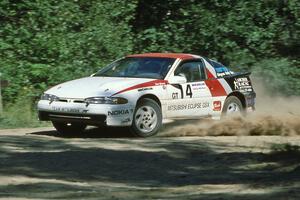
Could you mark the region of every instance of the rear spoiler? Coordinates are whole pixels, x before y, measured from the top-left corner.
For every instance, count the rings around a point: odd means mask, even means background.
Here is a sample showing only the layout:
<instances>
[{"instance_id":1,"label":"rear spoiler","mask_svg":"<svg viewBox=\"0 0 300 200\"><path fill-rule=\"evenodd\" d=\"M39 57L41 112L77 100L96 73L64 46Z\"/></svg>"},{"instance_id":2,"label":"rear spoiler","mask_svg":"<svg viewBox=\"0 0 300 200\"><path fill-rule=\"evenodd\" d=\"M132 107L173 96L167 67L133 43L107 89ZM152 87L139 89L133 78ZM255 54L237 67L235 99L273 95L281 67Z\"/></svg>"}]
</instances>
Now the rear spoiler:
<instances>
[{"instance_id":1,"label":"rear spoiler","mask_svg":"<svg viewBox=\"0 0 300 200\"><path fill-rule=\"evenodd\" d=\"M238 72L236 73L232 74L235 76L250 76L252 72Z\"/></svg>"}]
</instances>

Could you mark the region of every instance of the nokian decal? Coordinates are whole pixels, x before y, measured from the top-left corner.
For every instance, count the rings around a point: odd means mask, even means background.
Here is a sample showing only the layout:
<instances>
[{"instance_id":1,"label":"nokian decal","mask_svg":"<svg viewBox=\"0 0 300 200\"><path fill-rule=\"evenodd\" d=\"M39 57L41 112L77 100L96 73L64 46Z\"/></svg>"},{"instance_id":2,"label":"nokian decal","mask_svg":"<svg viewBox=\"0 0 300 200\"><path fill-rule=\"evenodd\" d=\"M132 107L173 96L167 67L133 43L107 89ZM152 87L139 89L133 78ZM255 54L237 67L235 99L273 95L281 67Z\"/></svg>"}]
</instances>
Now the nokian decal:
<instances>
[{"instance_id":1,"label":"nokian decal","mask_svg":"<svg viewBox=\"0 0 300 200\"><path fill-rule=\"evenodd\" d=\"M235 75L237 76L229 77L224 78L228 84L229 84L233 91L238 91L244 93L249 93L253 92L253 90L249 77L247 76Z\"/></svg>"},{"instance_id":2,"label":"nokian decal","mask_svg":"<svg viewBox=\"0 0 300 200\"><path fill-rule=\"evenodd\" d=\"M246 78L235 78L234 83L234 89L247 92L251 92L252 90L252 86L250 85L250 81Z\"/></svg>"}]
</instances>

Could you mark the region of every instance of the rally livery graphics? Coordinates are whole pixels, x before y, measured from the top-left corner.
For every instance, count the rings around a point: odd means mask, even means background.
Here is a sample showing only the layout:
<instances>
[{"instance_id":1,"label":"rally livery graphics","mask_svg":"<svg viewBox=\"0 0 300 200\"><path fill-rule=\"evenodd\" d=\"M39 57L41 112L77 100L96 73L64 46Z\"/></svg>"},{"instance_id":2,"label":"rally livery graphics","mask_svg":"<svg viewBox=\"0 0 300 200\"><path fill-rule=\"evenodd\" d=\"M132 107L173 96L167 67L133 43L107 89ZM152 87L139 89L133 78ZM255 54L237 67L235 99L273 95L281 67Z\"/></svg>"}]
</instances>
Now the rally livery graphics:
<instances>
[{"instance_id":1,"label":"rally livery graphics","mask_svg":"<svg viewBox=\"0 0 300 200\"><path fill-rule=\"evenodd\" d=\"M103 126L128 126L135 135L145 137L156 134L162 125L162 119L201 117L219 118L224 115L234 112L244 113L250 110L254 110L255 94L249 77L250 73L234 73L218 62L200 56L188 54L160 53L149 53L145 54L130 55L116 61L89 77L79 79L60 84L46 91L42 96L38 104L39 119L51 121L57 130L61 133L68 133L82 131L88 125Z\"/></svg>"}]
</instances>

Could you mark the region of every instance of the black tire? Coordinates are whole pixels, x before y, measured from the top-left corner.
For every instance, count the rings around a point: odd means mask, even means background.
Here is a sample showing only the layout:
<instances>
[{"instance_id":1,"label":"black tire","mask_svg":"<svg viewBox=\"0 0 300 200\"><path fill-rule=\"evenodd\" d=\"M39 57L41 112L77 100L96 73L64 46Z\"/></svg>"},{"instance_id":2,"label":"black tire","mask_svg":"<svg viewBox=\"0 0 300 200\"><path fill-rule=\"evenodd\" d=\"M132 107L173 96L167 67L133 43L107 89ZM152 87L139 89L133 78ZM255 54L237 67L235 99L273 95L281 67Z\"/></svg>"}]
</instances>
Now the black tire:
<instances>
[{"instance_id":1,"label":"black tire","mask_svg":"<svg viewBox=\"0 0 300 200\"><path fill-rule=\"evenodd\" d=\"M133 120L132 124L130 128L130 131L134 136L139 137L149 137L157 134L160 129L162 126L162 113L161 108L156 101L153 100L148 98L143 98L145 99L140 100L137 105L133 116ZM156 115L156 121L154 115Z\"/></svg>"},{"instance_id":2,"label":"black tire","mask_svg":"<svg viewBox=\"0 0 300 200\"><path fill-rule=\"evenodd\" d=\"M85 129L87 125L79 123L70 123L60 122L52 121L52 123L55 128L60 134L65 135L74 135L82 133Z\"/></svg>"},{"instance_id":3,"label":"black tire","mask_svg":"<svg viewBox=\"0 0 300 200\"><path fill-rule=\"evenodd\" d=\"M225 101L222 112L222 117L230 116L235 115L244 116L245 114L245 110L240 100L235 96L229 96ZM237 110L235 112L234 110L234 106ZM231 108L232 106L232 110Z\"/></svg>"}]
</instances>

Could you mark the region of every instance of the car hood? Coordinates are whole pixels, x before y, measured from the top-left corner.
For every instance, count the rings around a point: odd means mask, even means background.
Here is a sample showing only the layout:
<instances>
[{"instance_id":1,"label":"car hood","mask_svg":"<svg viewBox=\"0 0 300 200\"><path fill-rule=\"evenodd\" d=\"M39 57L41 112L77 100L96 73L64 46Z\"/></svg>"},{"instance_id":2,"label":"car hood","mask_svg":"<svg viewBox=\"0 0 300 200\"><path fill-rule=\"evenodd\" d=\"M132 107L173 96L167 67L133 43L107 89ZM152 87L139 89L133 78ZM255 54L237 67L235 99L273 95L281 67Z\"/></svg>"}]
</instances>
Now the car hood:
<instances>
[{"instance_id":1,"label":"car hood","mask_svg":"<svg viewBox=\"0 0 300 200\"><path fill-rule=\"evenodd\" d=\"M80 98L80 99L84 98L102 96L110 96L119 92L127 88L134 86L138 84L144 83L155 79L132 78L110 77L87 77L70 81L57 85L46 91L47 94L51 94L63 98Z\"/></svg>"}]
</instances>

